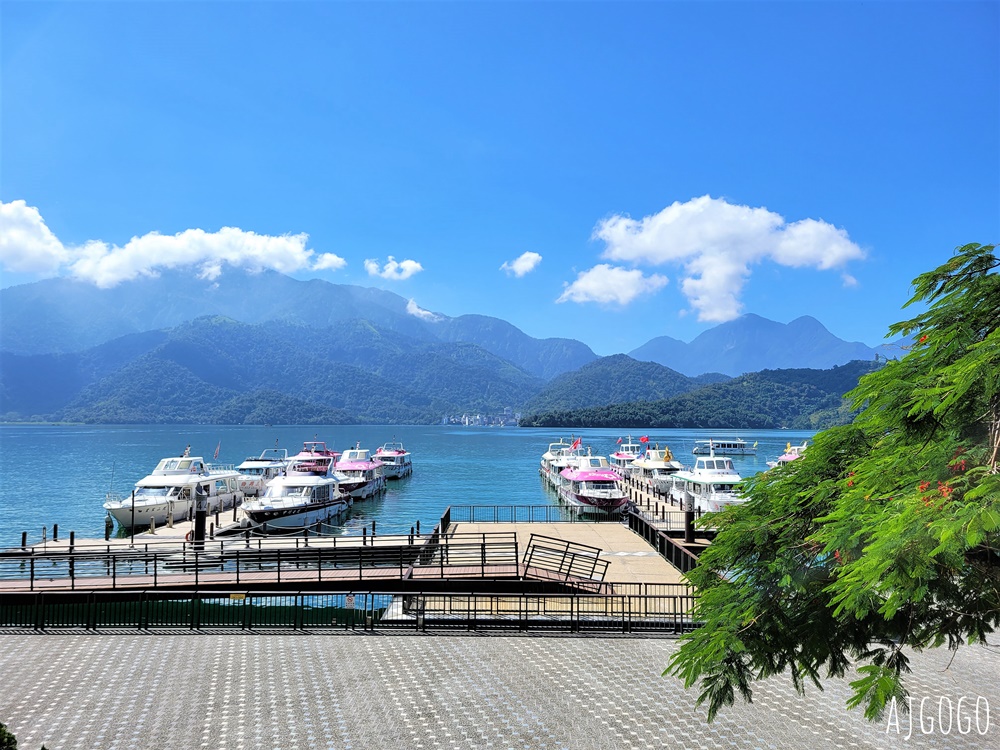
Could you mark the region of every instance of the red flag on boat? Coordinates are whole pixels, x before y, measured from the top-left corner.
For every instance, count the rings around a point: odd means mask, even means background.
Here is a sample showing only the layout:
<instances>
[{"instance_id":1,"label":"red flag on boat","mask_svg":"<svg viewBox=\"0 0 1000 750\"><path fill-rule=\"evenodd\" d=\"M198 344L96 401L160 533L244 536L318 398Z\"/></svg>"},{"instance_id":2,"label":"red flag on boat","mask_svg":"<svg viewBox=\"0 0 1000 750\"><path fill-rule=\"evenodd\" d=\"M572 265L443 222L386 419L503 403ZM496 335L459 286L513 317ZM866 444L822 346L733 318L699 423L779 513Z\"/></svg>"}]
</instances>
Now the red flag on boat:
<instances>
[{"instance_id":1,"label":"red flag on boat","mask_svg":"<svg viewBox=\"0 0 1000 750\"><path fill-rule=\"evenodd\" d=\"M221 445L221 440L218 444L213 456L213 459L218 459L218 456L220 451Z\"/></svg>"},{"instance_id":2,"label":"red flag on boat","mask_svg":"<svg viewBox=\"0 0 1000 750\"><path fill-rule=\"evenodd\" d=\"M640 442L641 443L648 443L648 436L643 436L639 438Z\"/></svg>"},{"instance_id":3,"label":"red flag on boat","mask_svg":"<svg viewBox=\"0 0 1000 750\"><path fill-rule=\"evenodd\" d=\"M621 444L622 442L622 438L619 437L617 441L617 444Z\"/></svg>"},{"instance_id":4,"label":"red flag on boat","mask_svg":"<svg viewBox=\"0 0 1000 750\"><path fill-rule=\"evenodd\" d=\"M575 450L581 447L582 443L582 438L577 438L572 444L570 448L570 450Z\"/></svg>"}]
</instances>

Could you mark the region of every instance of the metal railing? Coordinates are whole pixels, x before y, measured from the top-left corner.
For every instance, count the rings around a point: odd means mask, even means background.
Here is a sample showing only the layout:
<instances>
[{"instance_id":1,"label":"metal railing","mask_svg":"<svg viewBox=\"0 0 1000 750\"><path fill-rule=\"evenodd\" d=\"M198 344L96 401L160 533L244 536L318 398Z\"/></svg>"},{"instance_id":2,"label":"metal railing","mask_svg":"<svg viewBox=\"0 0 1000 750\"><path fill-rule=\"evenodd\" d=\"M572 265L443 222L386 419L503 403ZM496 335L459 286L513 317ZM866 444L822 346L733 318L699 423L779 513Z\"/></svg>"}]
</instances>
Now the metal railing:
<instances>
[{"instance_id":1,"label":"metal railing","mask_svg":"<svg viewBox=\"0 0 1000 750\"><path fill-rule=\"evenodd\" d=\"M0 554L0 592L74 590L78 588L151 588L162 586L240 585L244 584L321 582L344 577L361 580L367 577L450 577L500 575L513 578L518 575L519 551L515 532L442 535L436 531L428 536L399 535L365 539L351 536L352 544L325 539L265 540L236 540L194 543L129 547L107 545L47 550L17 550Z\"/></svg>"},{"instance_id":2,"label":"metal railing","mask_svg":"<svg viewBox=\"0 0 1000 750\"><path fill-rule=\"evenodd\" d=\"M609 511L589 509L585 512L576 506L558 505L490 506L468 505L464 506L450 506L447 512L449 523L522 523L621 522L622 514L619 510Z\"/></svg>"},{"instance_id":3,"label":"metal railing","mask_svg":"<svg viewBox=\"0 0 1000 750\"><path fill-rule=\"evenodd\" d=\"M602 549L591 546L531 533L525 553L524 569L526 577L539 577L549 579L569 581L573 579L598 582L603 581L609 566L608 562L599 558Z\"/></svg>"},{"instance_id":4,"label":"metal railing","mask_svg":"<svg viewBox=\"0 0 1000 750\"><path fill-rule=\"evenodd\" d=\"M11 603L0 600L0 628L43 630L69 628L95 630L119 628L211 630L215 629L368 630L556 630L570 632L654 632L678 634L696 626L689 615L695 599L689 594L604 595L441 593L350 591L333 589L324 591L273 592L256 590L234 590L214 592L184 592L142 591L127 599L116 598L114 592L82 592L74 596L47 597L39 593L26 602Z\"/></svg>"}]
</instances>

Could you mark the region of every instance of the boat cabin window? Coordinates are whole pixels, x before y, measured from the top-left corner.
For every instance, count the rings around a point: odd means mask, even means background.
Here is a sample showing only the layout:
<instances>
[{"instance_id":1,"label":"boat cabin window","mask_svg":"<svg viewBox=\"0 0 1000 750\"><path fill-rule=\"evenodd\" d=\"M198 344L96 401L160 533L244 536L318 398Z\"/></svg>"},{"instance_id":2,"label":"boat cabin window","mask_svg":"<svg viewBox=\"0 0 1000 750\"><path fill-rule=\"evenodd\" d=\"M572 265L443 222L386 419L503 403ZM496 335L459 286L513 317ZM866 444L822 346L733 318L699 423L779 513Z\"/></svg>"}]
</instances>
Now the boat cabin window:
<instances>
[{"instance_id":1,"label":"boat cabin window","mask_svg":"<svg viewBox=\"0 0 1000 750\"><path fill-rule=\"evenodd\" d=\"M589 488L595 490L615 490L615 483L612 481L602 481L593 481L586 483Z\"/></svg>"},{"instance_id":2,"label":"boat cabin window","mask_svg":"<svg viewBox=\"0 0 1000 750\"><path fill-rule=\"evenodd\" d=\"M317 502L325 502L329 500L330 496L330 489L329 485L320 485L315 488L314 499Z\"/></svg>"}]
</instances>

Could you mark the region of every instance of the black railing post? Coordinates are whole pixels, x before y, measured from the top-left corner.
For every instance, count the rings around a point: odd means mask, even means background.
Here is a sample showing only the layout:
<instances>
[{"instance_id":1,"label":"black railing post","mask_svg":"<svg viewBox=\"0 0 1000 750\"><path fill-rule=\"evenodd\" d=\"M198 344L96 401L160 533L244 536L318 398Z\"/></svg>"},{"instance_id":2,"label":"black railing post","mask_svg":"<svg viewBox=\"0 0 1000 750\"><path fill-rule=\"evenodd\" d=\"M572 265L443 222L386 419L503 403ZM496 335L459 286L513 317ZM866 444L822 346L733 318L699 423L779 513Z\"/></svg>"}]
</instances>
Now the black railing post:
<instances>
[{"instance_id":1,"label":"black railing post","mask_svg":"<svg viewBox=\"0 0 1000 750\"><path fill-rule=\"evenodd\" d=\"M71 583L71 589L75 589L75 560L74 556L75 536L75 532L71 530L70 534L68 551L69 553L69 575Z\"/></svg>"}]
</instances>

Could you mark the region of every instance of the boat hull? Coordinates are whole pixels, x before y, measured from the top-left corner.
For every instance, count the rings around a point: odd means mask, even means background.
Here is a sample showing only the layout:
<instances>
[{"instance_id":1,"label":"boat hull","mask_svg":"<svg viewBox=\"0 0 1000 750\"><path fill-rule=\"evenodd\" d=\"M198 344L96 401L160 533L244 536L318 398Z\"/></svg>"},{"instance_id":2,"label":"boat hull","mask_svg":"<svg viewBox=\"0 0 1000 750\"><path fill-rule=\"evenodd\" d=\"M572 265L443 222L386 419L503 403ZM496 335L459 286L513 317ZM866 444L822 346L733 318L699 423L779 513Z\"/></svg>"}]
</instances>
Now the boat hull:
<instances>
[{"instance_id":1,"label":"boat hull","mask_svg":"<svg viewBox=\"0 0 1000 750\"><path fill-rule=\"evenodd\" d=\"M144 502L136 502L134 514L131 503L125 498L121 503L107 502L103 506L117 523L124 528L145 528L153 524L157 527L164 527L171 518L175 521L187 520L192 511L192 505L190 501L186 502L173 501L152 503Z\"/></svg>"},{"instance_id":2,"label":"boat hull","mask_svg":"<svg viewBox=\"0 0 1000 750\"><path fill-rule=\"evenodd\" d=\"M259 528L265 526L277 529L299 529L308 527L340 517L347 509L347 502L341 499L325 504L311 503L304 505L265 505L258 502L249 503L243 508L244 516L251 527Z\"/></svg>"},{"instance_id":3,"label":"boat hull","mask_svg":"<svg viewBox=\"0 0 1000 750\"><path fill-rule=\"evenodd\" d=\"M609 497L603 495L598 497L572 491L565 483L559 489L559 497L568 504L577 507L581 513L604 514L619 511L628 503L628 497L624 494Z\"/></svg>"},{"instance_id":4,"label":"boat hull","mask_svg":"<svg viewBox=\"0 0 1000 750\"><path fill-rule=\"evenodd\" d=\"M354 499L360 500L375 496L384 491L386 486L386 479L384 475L381 475L359 484L344 482L341 483L341 488Z\"/></svg>"},{"instance_id":5,"label":"boat hull","mask_svg":"<svg viewBox=\"0 0 1000 750\"><path fill-rule=\"evenodd\" d=\"M398 464L385 462L385 458L375 455L377 459L383 461L383 472L386 479L399 479L408 476L412 473L412 463L406 463Z\"/></svg>"}]
</instances>

